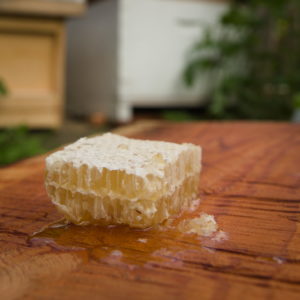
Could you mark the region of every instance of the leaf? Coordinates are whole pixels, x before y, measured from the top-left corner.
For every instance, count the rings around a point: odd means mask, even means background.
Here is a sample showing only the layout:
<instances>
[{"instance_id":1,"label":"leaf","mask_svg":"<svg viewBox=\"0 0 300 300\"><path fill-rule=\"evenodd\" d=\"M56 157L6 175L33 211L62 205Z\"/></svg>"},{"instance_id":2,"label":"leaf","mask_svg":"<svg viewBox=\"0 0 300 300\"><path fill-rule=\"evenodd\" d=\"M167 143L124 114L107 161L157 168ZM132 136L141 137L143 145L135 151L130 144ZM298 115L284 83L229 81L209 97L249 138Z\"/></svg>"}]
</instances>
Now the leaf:
<instances>
[{"instance_id":1,"label":"leaf","mask_svg":"<svg viewBox=\"0 0 300 300\"><path fill-rule=\"evenodd\" d=\"M293 102L294 108L299 109L300 107L300 92L299 92L293 95Z\"/></svg>"},{"instance_id":2,"label":"leaf","mask_svg":"<svg viewBox=\"0 0 300 300\"><path fill-rule=\"evenodd\" d=\"M217 90L214 94L213 99L209 107L209 111L215 116L219 116L223 114L224 113L224 109L226 101L226 100L222 91L221 90Z\"/></svg>"},{"instance_id":3,"label":"leaf","mask_svg":"<svg viewBox=\"0 0 300 300\"><path fill-rule=\"evenodd\" d=\"M190 121L195 119L191 114L185 111L177 111L167 110L169 111L164 111L162 115L165 120L180 122L185 121Z\"/></svg>"},{"instance_id":4,"label":"leaf","mask_svg":"<svg viewBox=\"0 0 300 300\"><path fill-rule=\"evenodd\" d=\"M190 62L186 67L183 74L183 79L186 85L188 86L192 86L194 82L195 76L195 64L192 62Z\"/></svg>"},{"instance_id":5,"label":"leaf","mask_svg":"<svg viewBox=\"0 0 300 300\"><path fill-rule=\"evenodd\" d=\"M23 126L17 126L19 127L10 128L0 131L0 165L4 165L9 164L21 159L38 154L45 152L45 149L42 147L40 138L33 136L29 131L27 127Z\"/></svg>"},{"instance_id":6,"label":"leaf","mask_svg":"<svg viewBox=\"0 0 300 300\"><path fill-rule=\"evenodd\" d=\"M8 91L7 90L7 89L2 80L0 80L0 95L6 95Z\"/></svg>"},{"instance_id":7,"label":"leaf","mask_svg":"<svg viewBox=\"0 0 300 300\"><path fill-rule=\"evenodd\" d=\"M238 28L253 26L258 23L257 22L257 17L251 11L251 10L244 8L246 7L233 5L230 10L221 17L220 23L224 26L232 26Z\"/></svg>"},{"instance_id":8,"label":"leaf","mask_svg":"<svg viewBox=\"0 0 300 300\"><path fill-rule=\"evenodd\" d=\"M221 62L217 57L211 56L205 56L207 57L198 58L191 61L190 62L186 67L183 74L183 79L187 86L191 86L193 85L197 75L201 72L210 71L215 68L218 67Z\"/></svg>"}]
</instances>

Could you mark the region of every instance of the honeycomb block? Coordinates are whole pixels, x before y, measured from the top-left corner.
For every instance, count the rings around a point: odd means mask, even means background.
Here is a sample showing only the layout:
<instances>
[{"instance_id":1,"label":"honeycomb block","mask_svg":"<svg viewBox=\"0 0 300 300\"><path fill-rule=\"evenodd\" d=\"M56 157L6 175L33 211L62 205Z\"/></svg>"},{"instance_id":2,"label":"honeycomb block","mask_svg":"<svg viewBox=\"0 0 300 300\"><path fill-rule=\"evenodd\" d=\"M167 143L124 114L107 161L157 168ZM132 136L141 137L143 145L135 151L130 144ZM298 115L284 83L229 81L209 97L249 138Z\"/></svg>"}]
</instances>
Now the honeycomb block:
<instances>
[{"instance_id":1,"label":"honeycomb block","mask_svg":"<svg viewBox=\"0 0 300 300\"><path fill-rule=\"evenodd\" d=\"M83 138L59 151L52 154L46 158L46 179L45 183L48 194L59 211L71 222L82 225L91 224L127 224L132 227L144 228L161 223L170 216L176 215L191 205L193 200L197 198L199 178L201 167L201 148L192 144L179 144L164 142L131 139L108 133L101 136L90 138Z\"/></svg>"}]
</instances>

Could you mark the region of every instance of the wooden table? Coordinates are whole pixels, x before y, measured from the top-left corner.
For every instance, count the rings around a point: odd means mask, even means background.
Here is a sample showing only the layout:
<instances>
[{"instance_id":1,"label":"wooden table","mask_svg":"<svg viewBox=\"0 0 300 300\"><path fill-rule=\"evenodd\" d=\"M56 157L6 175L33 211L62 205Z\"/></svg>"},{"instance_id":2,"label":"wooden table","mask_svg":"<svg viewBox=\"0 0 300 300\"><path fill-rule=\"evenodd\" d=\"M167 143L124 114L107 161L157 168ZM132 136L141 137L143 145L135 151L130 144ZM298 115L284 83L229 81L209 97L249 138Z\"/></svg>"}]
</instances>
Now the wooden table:
<instances>
[{"instance_id":1,"label":"wooden table","mask_svg":"<svg viewBox=\"0 0 300 300\"><path fill-rule=\"evenodd\" d=\"M192 142L203 146L204 154L200 196L202 200L199 210L215 215L221 229L229 234L228 240L218 241L211 238L198 238L181 234L174 230L159 231L153 230L139 232L126 229L99 229L87 228L55 229L52 238L29 239L30 235L60 217L46 195L43 184L44 156L32 158L0 170L0 294L1 299L23 298L28 299L258 299L300 299L300 125L277 123L158 123L135 130L124 131L129 135L140 138L155 139L178 142Z\"/></svg>"}]
</instances>

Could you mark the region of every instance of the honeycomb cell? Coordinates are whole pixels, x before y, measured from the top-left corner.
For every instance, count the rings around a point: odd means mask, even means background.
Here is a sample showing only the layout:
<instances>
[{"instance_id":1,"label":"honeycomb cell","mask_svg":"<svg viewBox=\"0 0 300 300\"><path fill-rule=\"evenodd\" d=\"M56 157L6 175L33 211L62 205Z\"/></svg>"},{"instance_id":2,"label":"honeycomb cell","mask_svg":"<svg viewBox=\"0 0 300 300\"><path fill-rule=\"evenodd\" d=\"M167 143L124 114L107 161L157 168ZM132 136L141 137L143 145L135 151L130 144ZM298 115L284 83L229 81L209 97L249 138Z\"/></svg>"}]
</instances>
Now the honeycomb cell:
<instances>
[{"instance_id":1,"label":"honeycomb cell","mask_svg":"<svg viewBox=\"0 0 300 300\"><path fill-rule=\"evenodd\" d=\"M201 168L201 148L192 144L179 144L155 141L148 141L131 139L108 133L101 136L90 138L84 138L52 154L46 158L46 178L45 183L48 194L59 211L71 222L82 225L89 224L126 224L130 226L143 228L159 224L169 217L175 215L188 208L197 197L198 193L199 176Z\"/></svg>"}]
</instances>

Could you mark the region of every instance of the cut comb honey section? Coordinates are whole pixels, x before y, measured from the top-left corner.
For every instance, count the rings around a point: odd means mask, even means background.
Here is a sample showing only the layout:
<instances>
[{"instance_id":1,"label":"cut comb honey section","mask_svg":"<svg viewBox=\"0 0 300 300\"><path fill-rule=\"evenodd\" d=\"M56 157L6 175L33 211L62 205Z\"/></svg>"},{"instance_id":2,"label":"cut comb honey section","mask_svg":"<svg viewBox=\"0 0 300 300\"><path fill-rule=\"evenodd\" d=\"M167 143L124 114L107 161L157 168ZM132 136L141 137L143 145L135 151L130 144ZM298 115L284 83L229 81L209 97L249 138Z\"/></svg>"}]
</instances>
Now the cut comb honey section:
<instances>
[{"instance_id":1,"label":"cut comb honey section","mask_svg":"<svg viewBox=\"0 0 300 300\"><path fill-rule=\"evenodd\" d=\"M48 194L59 211L71 222L82 225L89 224L126 224L133 227L143 228L159 224L171 216L178 214L183 210L189 208L193 201L197 196L200 170L201 148L191 144L180 144L129 139L111 134L106 134L102 136L86 139L82 139L60 151L54 153L46 159L46 187Z\"/></svg>"}]
</instances>

